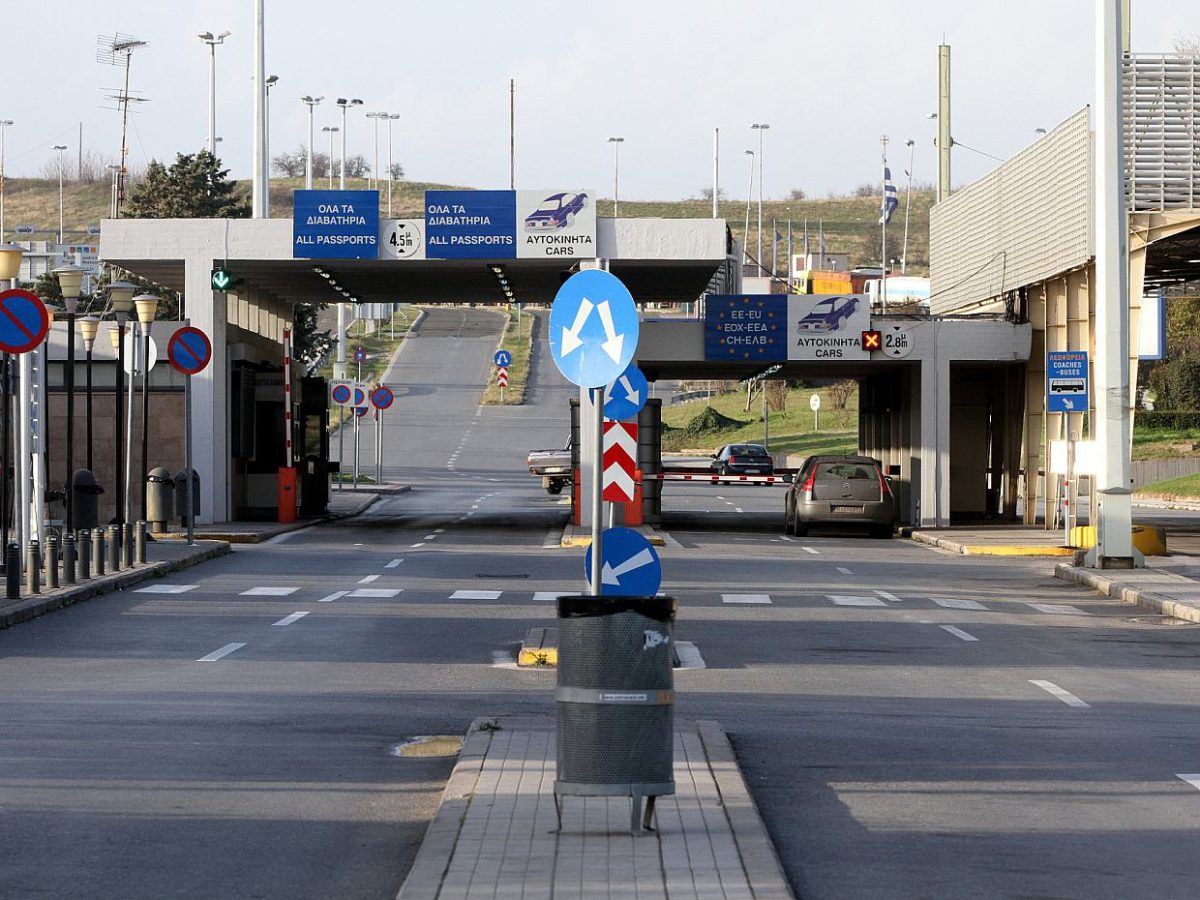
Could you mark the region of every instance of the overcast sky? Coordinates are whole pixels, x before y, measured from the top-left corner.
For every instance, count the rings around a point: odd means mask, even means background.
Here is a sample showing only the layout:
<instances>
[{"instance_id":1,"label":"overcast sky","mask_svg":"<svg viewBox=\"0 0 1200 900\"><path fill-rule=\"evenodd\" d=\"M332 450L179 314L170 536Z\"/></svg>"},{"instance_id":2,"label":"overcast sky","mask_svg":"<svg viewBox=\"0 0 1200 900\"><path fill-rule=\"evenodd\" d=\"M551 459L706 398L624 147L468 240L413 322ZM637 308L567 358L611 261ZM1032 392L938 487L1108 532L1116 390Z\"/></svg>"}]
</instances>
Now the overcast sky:
<instances>
[{"instance_id":1,"label":"overcast sky","mask_svg":"<svg viewBox=\"0 0 1200 900\"><path fill-rule=\"evenodd\" d=\"M517 83L517 187L589 187L613 195L613 147L606 138L621 135L621 195L625 200L692 197L711 183L713 127L721 128L722 187L731 197L745 197L748 171L744 149L758 147L750 123L766 121L764 194L781 198L797 187L816 197L878 179L881 134L891 136L895 171L906 168L905 139L916 140L915 178L932 182L935 168L930 112L936 108L937 46L944 35L953 53L953 131L956 141L1004 159L1093 99L1094 0L1009 0L1003 4L947 0L804 2L793 0L598 0L589 4L523 0L445 0L439 3L385 3L380 0L266 0L267 70L281 79L272 93L271 152L299 147L308 137L304 93L327 97L317 113L317 150L327 146L318 129L341 124L334 97L362 97L366 106L349 114L349 153L372 156L372 126L362 111L399 112L394 134L395 155L413 179L487 188L508 187L508 83ZM138 105L129 142L135 164L202 148L207 136L208 50L196 36L205 30L233 32L217 52L219 153L236 178L250 174L254 0L59 0L9 9L5 61L7 98L0 102L0 118L16 121L7 131L6 172L11 176L39 174L57 142L76 152L78 123L83 122L83 146L116 157L120 119L104 96L120 84L120 70L96 62L97 36L120 31L148 42L134 57L131 86L149 101ZM1200 34L1200 4L1192 0L1133 0L1133 51L1166 52L1177 34ZM987 172L996 162L961 147L955 151L953 181L962 184Z\"/></svg>"}]
</instances>

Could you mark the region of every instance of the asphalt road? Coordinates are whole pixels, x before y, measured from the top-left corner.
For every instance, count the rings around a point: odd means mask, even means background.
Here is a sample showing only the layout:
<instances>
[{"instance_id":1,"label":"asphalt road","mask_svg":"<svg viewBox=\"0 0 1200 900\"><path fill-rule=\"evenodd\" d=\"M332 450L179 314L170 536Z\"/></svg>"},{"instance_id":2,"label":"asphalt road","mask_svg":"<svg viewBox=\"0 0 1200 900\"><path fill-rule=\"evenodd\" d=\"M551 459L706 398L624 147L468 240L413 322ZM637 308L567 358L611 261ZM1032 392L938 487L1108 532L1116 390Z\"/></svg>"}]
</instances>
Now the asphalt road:
<instances>
[{"instance_id":1,"label":"asphalt road","mask_svg":"<svg viewBox=\"0 0 1200 900\"><path fill-rule=\"evenodd\" d=\"M415 485L352 521L297 532L183 573L154 586L179 593L121 593L0 633L0 897L394 897L434 808L453 760L398 758L392 748L414 735L460 734L479 715L553 711L553 672L515 669L512 653L528 627L553 623L553 595L583 587L582 553L553 546L567 510L523 471L526 449L557 444L566 429L568 388L546 360L536 370L530 405L522 409L478 408L500 320L481 310L436 311L402 351L392 380L407 385L386 421L387 468ZM732 735L742 767L796 892L803 897L1191 897L1199 883L1200 764L1196 682L1200 634L1051 578L1048 562L956 557L922 545L831 531L800 539L783 536L781 489L667 485L663 589L680 600L677 639L694 643L705 666L677 672L678 716L717 718Z\"/></svg>"}]
</instances>

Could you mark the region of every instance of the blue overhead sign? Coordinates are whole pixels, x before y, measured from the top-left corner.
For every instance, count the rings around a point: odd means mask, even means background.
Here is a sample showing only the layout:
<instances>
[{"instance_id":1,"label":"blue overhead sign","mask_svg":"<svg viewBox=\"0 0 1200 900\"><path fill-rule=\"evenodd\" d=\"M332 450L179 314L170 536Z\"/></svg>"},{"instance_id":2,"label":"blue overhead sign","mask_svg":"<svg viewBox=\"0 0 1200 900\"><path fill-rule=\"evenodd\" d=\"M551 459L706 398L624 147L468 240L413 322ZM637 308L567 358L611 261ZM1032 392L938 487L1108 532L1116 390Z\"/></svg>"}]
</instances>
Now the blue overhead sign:
<instances>
[{"instance_id":1,"label":"blue overhead sign","mask_svg":"<svg viewBox=\"0 0 1200 900\"><path fill-rule=\"evenodd\" d=\"M623 421L633 418L645 405L648 398L648 381L637 365L630 364L626 369L608 388L603 411L606 418L613 421Z\"/></svg>"},{"instance_id":2,"label":"blue overhead sign","mask_svg":"<svg viewBox=\"0 0 1200 900\"><path fill-rule=\"evenodd\" d=\"M713 295L705 299L705 359L710 360L725 360L782 361L788 359L788 298L784 296Z\"/></svg>"},{"instance_id":3,"label":"blue overhead sign","mask_svg":"<svg viewBox=\"0 0 1200 900\"><path fill-rule=\"evenodd\" d=\"M293 204L293 257L317 259L373 259L379 257L379 192L375 190L295 190Z\"/></svg>"},{"instance_id":4,"label":"blue overhead sign","mask_svg":"<svg viewBox=\"0 0 1200 900\"><path fill-rule=\"evenodd\" d=\"M479 191L427 191L425 195L426 230L426 255L433 258L467 259L516 258L516 208L514 191Z\"/></svg>"},{"instance_id":5,"label":"blue overhead sign","mask_svg":"<svg viewBox=\"0 0 1200 900\"><path fill-rule=\"evenodd\" d=\"M650 542L639 532L629 528L620 527L603 530L602 537L601 595L632 596L656 596L661 584L662 570L660 559ZM585 556L585 577L590 577L592 550L590 545Z\"/></svg>"},{"instance_id":6,"label":"blue overhead sign","mask_svg":"<svg viewBox=\"0 0 1200 900\"><path fill-rule=\"evenodd\" d=\"M1049 351L1047 355L1047 412L1053 413L1070 412L1087 412L1089 405L1088 372L1088 354L1084 351Z\"/></svg>"},{"instance_id":7,"label":"blue overhead sign","mask_svg":"<svg viewBox=\"0 0 1200 900\"><path fill-rule=\"evenodd\" d=\"M552 305L549 323L549 343L554 362L566 379L582 387L599 387L608 384L622 374L633 358L639 335L639 324L637 310L630 292L618 278L603 270L589 269L574 274L561 286Z\"/></svg>"}]
</instances>

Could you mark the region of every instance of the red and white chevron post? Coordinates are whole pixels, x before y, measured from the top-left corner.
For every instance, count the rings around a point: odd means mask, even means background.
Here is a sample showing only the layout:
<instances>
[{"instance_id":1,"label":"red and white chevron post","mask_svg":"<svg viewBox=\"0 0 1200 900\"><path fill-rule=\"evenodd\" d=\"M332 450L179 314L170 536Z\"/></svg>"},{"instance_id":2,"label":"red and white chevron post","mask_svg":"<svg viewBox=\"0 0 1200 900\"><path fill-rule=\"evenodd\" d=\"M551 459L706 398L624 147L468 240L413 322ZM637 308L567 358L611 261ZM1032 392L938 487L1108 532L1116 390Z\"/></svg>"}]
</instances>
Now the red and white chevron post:
<instances>
[{"instance_id":1,"label":"red and white chevron post","mask_svg":"<svg viewBox=\"0 0 1200 900\"><path fill-rule=\"evenodd\" d=\"M497 382L500 388L505 388L508 384L508 371L507 367L499 367L497 373Z\"/></svg>"},{"instance_id":2,"label":"red and white chevron post","mask_svg":"<svg viewBox=\"0 0 1200 900\"><path fill-rule=\"evenodd\" d=\"M607 502L629 503L633 501L635 490L635 472L637 465L638 426L636 422L616 422L605 420L604 425L602 466L603 465L602 499Z\"/></svg>"}]
</instances>

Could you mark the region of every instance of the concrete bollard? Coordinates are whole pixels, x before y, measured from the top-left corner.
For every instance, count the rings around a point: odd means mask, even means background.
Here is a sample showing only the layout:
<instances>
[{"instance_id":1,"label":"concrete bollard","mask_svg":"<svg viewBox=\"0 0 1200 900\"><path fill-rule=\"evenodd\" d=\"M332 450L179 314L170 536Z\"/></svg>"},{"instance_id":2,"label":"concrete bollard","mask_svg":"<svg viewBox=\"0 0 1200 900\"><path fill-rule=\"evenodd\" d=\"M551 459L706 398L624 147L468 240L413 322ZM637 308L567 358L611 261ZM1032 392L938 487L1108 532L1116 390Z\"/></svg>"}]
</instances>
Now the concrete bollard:
<instances>
[{"instance_id":1,"label":"concrete bollard","mask_svg":"<svg viewBox=\"0 0 1200 900\"><path fill-rule=\"evenodd\" d=\"M76 535L68 533L64 535L62 547L62 568L64 585L75 585L77 580L77 552Z\"/></svg>"},{"instance_id":2,"label":"concrete bollard","mask_svg":"<svg viewBox=\"0 0 1200 900\"><path fill-rule=\"evenodd\" d=\"M92 563L96 577L101 577L105 575L105 545L104 532L102 528L97 528L92 531Z\"/></svg>"},{"instance_id":3,"label":"concrete bollard","mask_svg":"<svg viewBox=\"0 0 1200 900\"><path fill-rule=\"evenodd\" d=\"M130 568L133 564L135 540L135 527L133 523L125 523L122 530L122 559L124 568Z\"/></svg>"},{"instance_id":4,"label":"concrete bollard","mask_svg":"<svg viewBox=\"0 0 1200 900\"><path fill-rule=\"evenodd\" d=\"M91 530L84 529L79 531L77 535L78 565L78 581L91 580Z\"/></svg>"},{"instance_id":5,"label":"concrete bollard","mask_svg":"<svg viewBox=\"0 0 1200 900\"><path fill-rule=\"evenodd\" d=\"M136 562L139 564L145 564L147 560L147 521L138 521L136 528Z\"/></svg>"},{"instance_id":6,"label":"concrete bollard","mask_svg":"<svg viewBox=\"0 0 1200 900\"><path fill-rule=\"evenodd\" d=\"M52 590L60 588L59 569L59 542L57 536L52 534L47 537L44 556L44 582L47 589Z\"/></svg>"},{"instance_id":7,"label":"concrete bollard","mask_svg":"<svg viewBox=\"0 0 1200 900\"><path fill-rule=\"evenodd\" d=\"M10 542L5 549L6 583L6 599L13 600L20 599L20 580L21 570L20 547L16 542Z\"/></svg>"},{"instance_id":8,"label":"concrete bollard","mask_svg":"<svg viewBox=\"0 0 1200 900\"><path fill-rule=\"evenodd\" d=\"M40 548L38 541L30 540L26 547L26 592L32 595L40 594L40 577L41 571Z\"/></svg>"},{"instance_id":9,"label":"concrete bollard","mask_svg":"<svg viewBox=\"0 0 1200 900\"><path fill-rule=\"evenodd\" d=\"M108 556L107 563L110 573L116 573L120 571L121 567L121 530L119 525L111 525L109 528L108 541Z\"/></svg>"}]
</instances>

